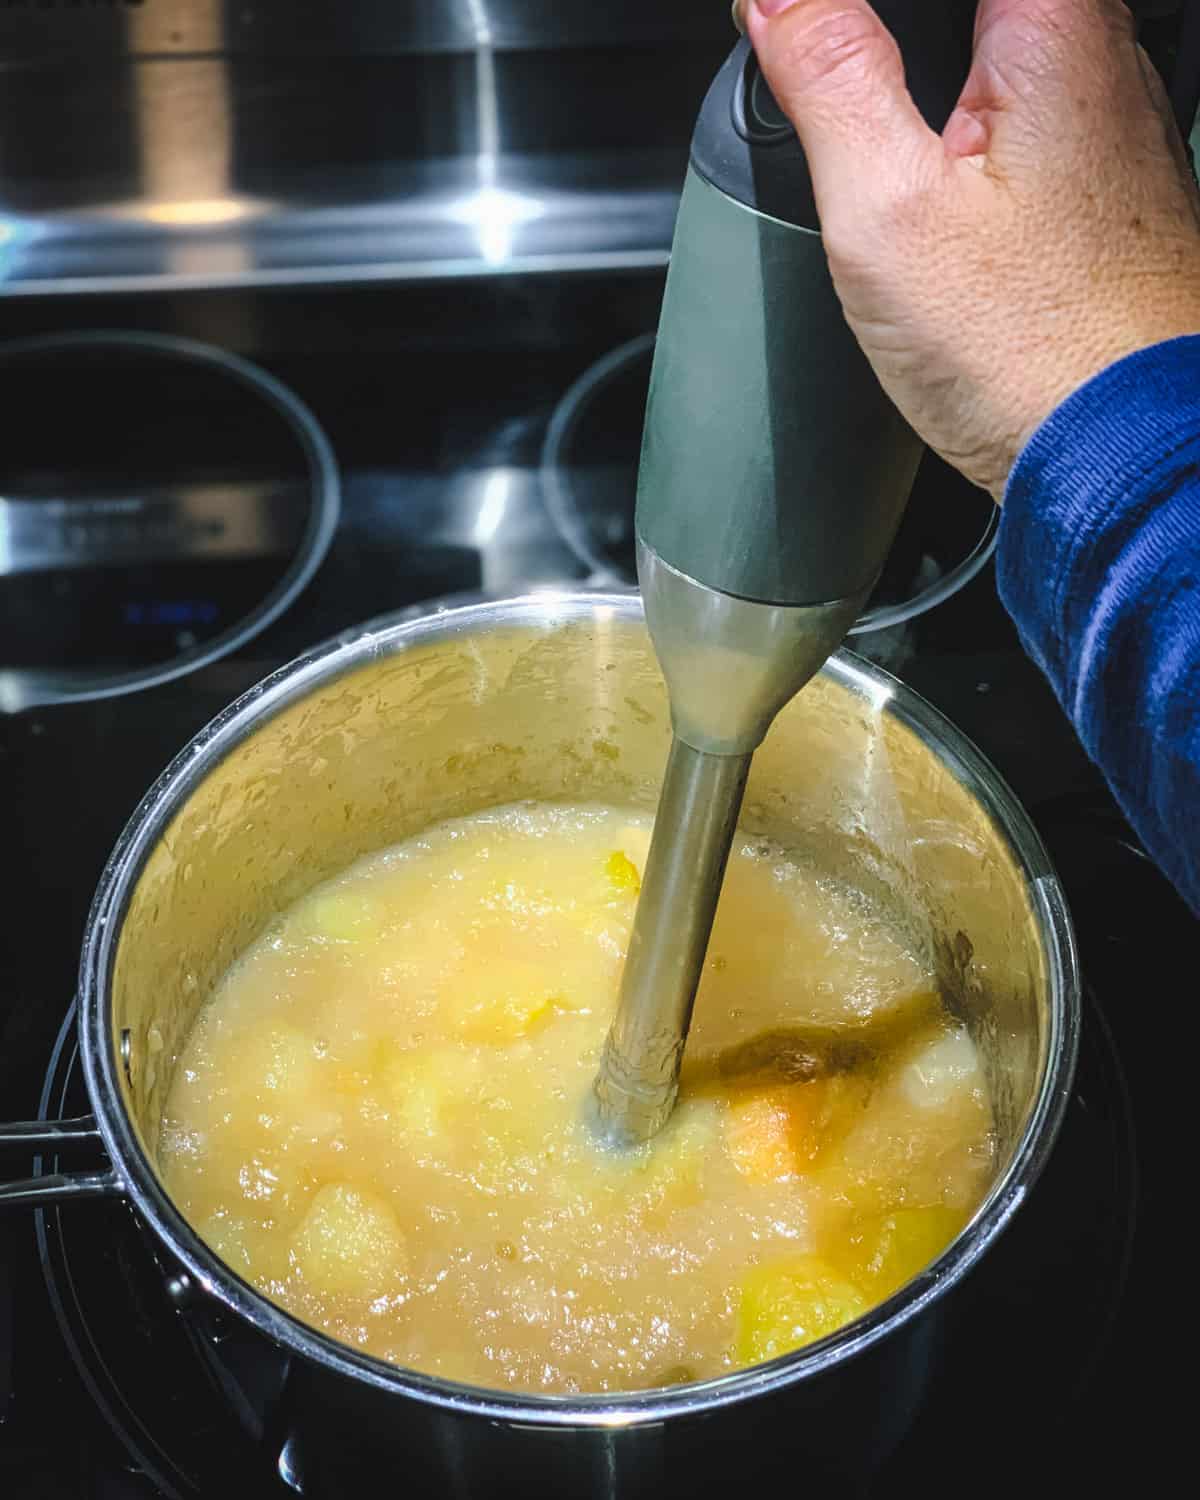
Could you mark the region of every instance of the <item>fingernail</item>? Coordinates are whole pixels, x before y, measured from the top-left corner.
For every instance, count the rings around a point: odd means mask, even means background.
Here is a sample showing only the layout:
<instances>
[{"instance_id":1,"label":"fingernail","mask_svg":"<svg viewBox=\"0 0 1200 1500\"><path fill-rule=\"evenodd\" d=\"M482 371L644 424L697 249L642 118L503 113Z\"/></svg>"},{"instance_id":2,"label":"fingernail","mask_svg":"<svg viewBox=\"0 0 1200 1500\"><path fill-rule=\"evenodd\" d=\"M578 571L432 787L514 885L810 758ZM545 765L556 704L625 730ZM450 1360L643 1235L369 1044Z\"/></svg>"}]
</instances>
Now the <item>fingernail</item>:
<instances>
[{"instance_id":1,"label":"fingernail","mask_svg":"<svg viewBox=\"0 0 1200 1500\"><path fill-rule=\"evenodd\" d=\"M772 17L791 7L798 0L754 0L758 10L766 17Z\"/></svg>"},{"instance_id":2,"label":"fingernail","mask_svg":"<svg viewBox=\"0 0 1200 1500\"><path fill-rule=\"evenodd\" d=\"M740 34L745 34L745 24L743 19L742 10L743 0L733 0L732 7L732 20L735 28Z\"/></svg>"}]
</instances>

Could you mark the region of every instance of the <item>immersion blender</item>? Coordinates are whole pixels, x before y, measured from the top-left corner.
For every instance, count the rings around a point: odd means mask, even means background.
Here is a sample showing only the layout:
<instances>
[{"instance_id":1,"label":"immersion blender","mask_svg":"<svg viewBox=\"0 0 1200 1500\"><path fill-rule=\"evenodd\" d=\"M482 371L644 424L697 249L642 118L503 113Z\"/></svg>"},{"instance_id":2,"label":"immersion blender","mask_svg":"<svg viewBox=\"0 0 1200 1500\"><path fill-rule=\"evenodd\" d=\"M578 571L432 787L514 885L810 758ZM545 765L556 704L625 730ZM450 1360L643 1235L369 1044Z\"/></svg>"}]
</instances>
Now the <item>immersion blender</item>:
<instances>
[{"instance_id":1,"label":"immersion blender","mask_svg":"<svg viewBox=\"0 0 1200 1500\"><path fill-rule=\"evenodd\" d=\"M674 732L617 1007L595 1085L596 1125L604 1142L625 1148L651 1139L675 1105L683 1048L752 757L777 714L843 641L879 576L906 504L923 446L883 392L844 319L823 250L810 180L797 136L768 89L749 42L743 39L722 68L704 102L694 134L657 337L639 469L636 518L638 569L647 623L669 693ZM876 8L899 42L912 95L930 124L939 130L949 116L969 68L975 0L877 0Z\"/></svg>"}]
</instances>

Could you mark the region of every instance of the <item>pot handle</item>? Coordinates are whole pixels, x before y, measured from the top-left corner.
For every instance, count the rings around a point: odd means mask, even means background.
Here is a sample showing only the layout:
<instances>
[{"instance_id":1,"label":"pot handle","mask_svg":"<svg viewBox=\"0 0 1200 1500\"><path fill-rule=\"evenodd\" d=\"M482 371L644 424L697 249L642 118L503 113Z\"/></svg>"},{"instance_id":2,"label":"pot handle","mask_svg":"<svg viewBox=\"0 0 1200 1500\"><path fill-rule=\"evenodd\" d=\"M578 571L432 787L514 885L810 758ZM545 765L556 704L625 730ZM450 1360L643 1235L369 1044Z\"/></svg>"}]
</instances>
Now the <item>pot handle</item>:
<instances>
[{"instance_id":1,"label":"pot handle","mask_svg":"<svg viewBox=\"0 0 1200 1500\"><path fill-rule=\"evenodd\" d=\"M0 1182L0 1210L10 1207L37 1207L79 1199L124 1196L125 1187L120 1175L111 1167L106 1170L74 1173L58 1173L10 1182ZM0 1151L10 1148L39 1152L43 1150L57 1154L76 1149L103 1150L103 1142L93 1116L86 1116L75 1119L19 1122L0 1125Z\"/></svg>"}]
</instances>

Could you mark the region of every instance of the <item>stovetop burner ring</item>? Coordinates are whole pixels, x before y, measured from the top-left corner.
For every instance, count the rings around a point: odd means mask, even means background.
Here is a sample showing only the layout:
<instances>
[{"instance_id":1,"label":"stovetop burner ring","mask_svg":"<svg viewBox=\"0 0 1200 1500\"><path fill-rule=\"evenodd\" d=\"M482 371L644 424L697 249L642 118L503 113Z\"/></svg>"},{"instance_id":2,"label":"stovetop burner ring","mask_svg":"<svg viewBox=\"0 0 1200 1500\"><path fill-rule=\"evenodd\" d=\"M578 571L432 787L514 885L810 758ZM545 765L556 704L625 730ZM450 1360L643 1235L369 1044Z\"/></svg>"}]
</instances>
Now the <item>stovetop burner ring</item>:
<instances>
[{"instance_id":1,"label":"stovetop burner ring","mask_svg":"<svg viewBox=\"0 0 1200 1500\"><path fill-rule=\"evenodd\" d=\"M27 445L18 457L9 442L0 481L0 601L13 638L28 630L29 658L0 663L0 713L55 703L89 701L156 686L206 666L236 650L278 618L310 581L331 545L340 512L340 480L331 444L311 411L285 384L258 366L222 349L179 336L124 330L98 330L38 336L0 344L0 374L18 370L14 391L32 385L27 420L16 424ZM264 432L273 418L278 430L265 440L268 450L286 433L297 478L287 482L265 475L220 475L217 459L228 417L247 394L258 399L263 413L250 426ZM230 600L180 598L141 597L136 587L173 566L194 590L198 565L253 565L259 549L264 580L242 581ZM185 371L194 391L232 386L225 407L190 409L189 402L169 393L149 416L138 400L168 385L159 366ZM70 661L62 642L37 643L61 597L77 596L84 613L67 633L70 650L96 659ZM168 426L181 410L188 413L194 450L155 451L156 415ZM92 479L123 446L130 470L117 477ZM81 446L86 454L78 473L55 472L64 455ZM289 490L304 485L304 518L290 514ZM33 480L30 493L13 498L13 483L12 468ZM59 417L71 427L71 445L61 443ZM122 372L132 389L119 400ZM230 437L232 454L245 434Z\"/></svg>"}]
</instances>

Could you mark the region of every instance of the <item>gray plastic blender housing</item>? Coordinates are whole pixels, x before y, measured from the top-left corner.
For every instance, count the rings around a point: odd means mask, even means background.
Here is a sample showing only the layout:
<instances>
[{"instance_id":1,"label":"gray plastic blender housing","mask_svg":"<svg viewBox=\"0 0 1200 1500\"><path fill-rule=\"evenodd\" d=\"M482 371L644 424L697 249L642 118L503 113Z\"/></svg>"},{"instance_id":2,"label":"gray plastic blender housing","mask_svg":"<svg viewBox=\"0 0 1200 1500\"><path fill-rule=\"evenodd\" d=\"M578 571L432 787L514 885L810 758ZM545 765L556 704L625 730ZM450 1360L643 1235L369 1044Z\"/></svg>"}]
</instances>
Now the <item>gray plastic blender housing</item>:
<instances>
[{"instance_id":1,"label":"gray plastic blender housing","mask_svg":"<svg viewBox=\"0 0 1200 1500\"><path fill-rule=\"evenodd\" d=\"M677 225L656 347L642 448L636 523L639 541L670 566L711 589L770 604L809 605L859 596L874 584L899 526L923 446L882 391L845 320L828 271L803 150L767 89L748 41L742 40L718 74L698 118ZM953 107L969 67L976 0L881 0L875 7L900 43L910 89L928 121L940 130Z\"/></svg>"}]
</instances>

